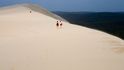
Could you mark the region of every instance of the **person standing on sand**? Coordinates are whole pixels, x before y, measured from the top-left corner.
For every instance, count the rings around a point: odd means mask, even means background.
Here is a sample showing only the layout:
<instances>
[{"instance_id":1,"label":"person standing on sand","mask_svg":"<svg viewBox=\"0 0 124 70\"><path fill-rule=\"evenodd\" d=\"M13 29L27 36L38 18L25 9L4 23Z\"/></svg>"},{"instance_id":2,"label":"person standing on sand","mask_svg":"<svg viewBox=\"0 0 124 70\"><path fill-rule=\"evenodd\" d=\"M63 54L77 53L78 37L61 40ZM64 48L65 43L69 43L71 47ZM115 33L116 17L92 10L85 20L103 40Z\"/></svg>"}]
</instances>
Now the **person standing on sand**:
<instances>
[{"instance_id":1,"label":"person standing on sand","mask_svg":"<svg viewBox=\"0 0 124 70\"><path fill-rule=\"evenodd\" d=\"M56 26L59 27L59 22L57 20Z\"/></svg>"},{"instance_id":2,"label":"person standing on sand","mask_svg":"<svg viewBox=\"0 0 124 70\"><path fill-rule=\"evenodd\" d=\"M32 11L29 12L32 13Z\"/></svg>"},{"instance_id":3,"label":"person standing on sand","mask_svg":"<svg viewBox=\"0 0 124 70\"><path fill-rule=\"evenodd\" d=\"M61 20L60 23L60 27L64 26L63 25Z\"/></svg>"}]
</instances>

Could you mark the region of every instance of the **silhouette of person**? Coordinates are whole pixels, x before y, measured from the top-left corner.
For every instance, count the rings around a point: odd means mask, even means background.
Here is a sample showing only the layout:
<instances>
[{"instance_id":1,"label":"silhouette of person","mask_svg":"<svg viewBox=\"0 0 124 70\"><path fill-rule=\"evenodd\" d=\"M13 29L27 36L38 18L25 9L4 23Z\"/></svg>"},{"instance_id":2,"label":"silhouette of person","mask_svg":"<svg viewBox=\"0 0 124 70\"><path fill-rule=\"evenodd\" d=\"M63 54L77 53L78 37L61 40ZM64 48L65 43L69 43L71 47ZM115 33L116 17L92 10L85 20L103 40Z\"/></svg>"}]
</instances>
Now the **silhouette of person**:
<instances>
[{"instance_id":1,"label":"silhouette of person","mask_svg":"<svg viewBox=\"0 0 124 70\"><path fill-rule=\"evenodd\" d=\"M60 27L64 26L63 25L61 20L60 23Z\"/></svg>"},{"instance_id":2,"label":"silhouette of person","mask_svg":"<svg viewBox=\"0 0 124 70\"><path fill-rule=\"evenodd\" d=\"M59 22L57 20L56 26L59 27Z\"/></svg>"},{"instance_id":3,"label":"silhouette of person","mask_svg":"<svg viewBox=\"0 0 124 70\"><path fill-rule=\"evenodd\" d=\"M32 11L29 12L32 13Z\"/></svg>"}]
</instances>

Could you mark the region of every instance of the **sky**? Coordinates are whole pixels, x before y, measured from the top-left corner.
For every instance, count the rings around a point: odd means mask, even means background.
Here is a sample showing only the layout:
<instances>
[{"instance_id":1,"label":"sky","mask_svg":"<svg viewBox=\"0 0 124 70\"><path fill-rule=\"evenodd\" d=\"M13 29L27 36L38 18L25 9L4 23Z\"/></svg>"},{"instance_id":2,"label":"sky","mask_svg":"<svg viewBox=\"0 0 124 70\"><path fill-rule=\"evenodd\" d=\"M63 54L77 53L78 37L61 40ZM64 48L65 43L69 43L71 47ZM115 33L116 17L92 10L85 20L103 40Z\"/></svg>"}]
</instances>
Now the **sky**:
<instances>
[{"instance_id":1,"label":"sky","mask_svg":"<svg viewBox=\"0 0 124 70\"><path fill-rule=\"evenodd\" d=\"M22 3L32 3L37 4L51 11L63 11L74 12L72 11L77 12L82 11L86 11L93 12L91 11L96 12L124 12L124 0L0 0L0 6L4 6L13 4Z\"/></svg>"}]
</instances>

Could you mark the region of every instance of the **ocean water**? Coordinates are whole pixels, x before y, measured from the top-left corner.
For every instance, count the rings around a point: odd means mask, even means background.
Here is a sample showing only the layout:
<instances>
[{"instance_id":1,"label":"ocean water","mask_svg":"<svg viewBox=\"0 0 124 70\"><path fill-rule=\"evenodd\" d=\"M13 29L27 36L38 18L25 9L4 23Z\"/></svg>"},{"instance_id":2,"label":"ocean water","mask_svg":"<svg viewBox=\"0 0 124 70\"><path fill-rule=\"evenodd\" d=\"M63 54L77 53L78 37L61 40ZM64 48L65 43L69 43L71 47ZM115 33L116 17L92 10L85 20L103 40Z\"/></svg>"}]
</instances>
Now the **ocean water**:
<instances>
[{"instance_id":1,"label":"ocean water","mask_svg":"<svg viewBox=\"0 0 124 70\"><path fill-rule=\"evenodd\" d=\"M75 24L83 26L90 28L91 28L103 31L116 36L122 38L120 39L124 39L124 12L52 12L64 18L68 21L73 24Z\"/></svg>"}]
</instances>

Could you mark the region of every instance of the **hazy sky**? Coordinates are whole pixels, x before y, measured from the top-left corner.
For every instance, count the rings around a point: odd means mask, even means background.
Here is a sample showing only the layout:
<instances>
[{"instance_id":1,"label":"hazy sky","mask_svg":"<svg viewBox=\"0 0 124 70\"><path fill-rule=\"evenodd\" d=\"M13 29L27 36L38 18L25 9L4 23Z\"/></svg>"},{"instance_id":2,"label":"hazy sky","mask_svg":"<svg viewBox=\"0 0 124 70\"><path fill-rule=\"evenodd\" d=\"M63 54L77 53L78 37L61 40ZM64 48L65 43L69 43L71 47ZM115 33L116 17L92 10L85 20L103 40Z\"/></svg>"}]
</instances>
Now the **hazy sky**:
<instances>
[{"instance_id":1,"label":"hazy sky","mask_svg":"<svg viewBox=\"0 0 124 70\"><path fill-rule=\"evenodd\" d=\"M58 11L101 11L108 12L113 11L111 12L116 11L122 11L120 12L124 11L124 0L0 0L0 6L3 6L11 4L22 3L27 3L29 2L41 5L42 6L45 8L49 9L47 10Z\"/></svg>"}]
</instances>

